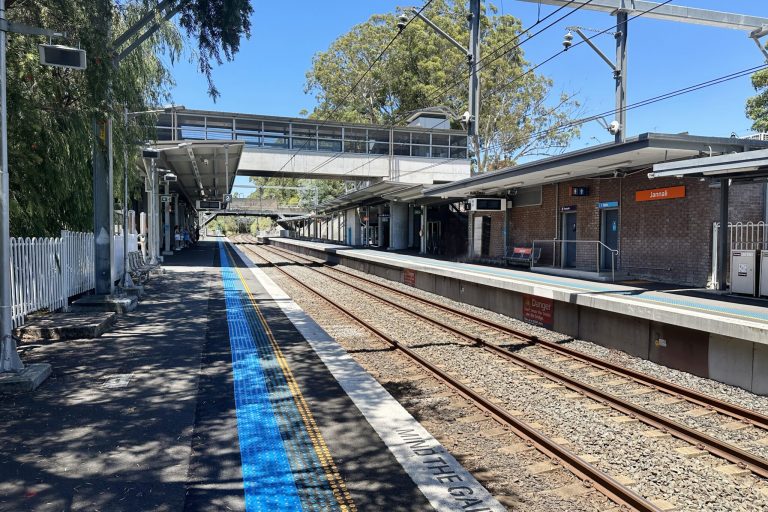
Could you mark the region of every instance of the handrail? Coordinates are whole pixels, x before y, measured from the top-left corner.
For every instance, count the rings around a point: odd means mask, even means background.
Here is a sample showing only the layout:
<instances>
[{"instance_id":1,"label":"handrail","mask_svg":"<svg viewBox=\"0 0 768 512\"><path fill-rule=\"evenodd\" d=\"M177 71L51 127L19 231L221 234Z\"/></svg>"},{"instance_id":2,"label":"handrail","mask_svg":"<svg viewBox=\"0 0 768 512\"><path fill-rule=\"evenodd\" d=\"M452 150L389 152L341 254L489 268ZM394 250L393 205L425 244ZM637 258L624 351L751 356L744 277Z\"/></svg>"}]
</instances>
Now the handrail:
<instances>
[{"instance_id":1,"label":"handrail","mask_svg":"<svg viewBox=\"0 0 768 512\"><path fill-rule=\"evenodd\" d=\"M616 259L619 254L619 250L611 248L600 240L570 240L554 238L555 239L550 239L532 240L532 249L535 250L537 242L540 244L545 243L552 243L553 249L553 268L555 264L556 244L560 242L561 251L562 253L562 243L571 243L576 244L580 243L585 244L595 244L595 247L599 249L601 247L611 253L611 265L612 281L615 281L615 271ZM600 257L598 252L596 256L596 270L599 275L600 269ZM534 266L534 262L531 260L531 270ZM562 256L561 258L561 267L562 265Z\"/></svg>"}]
</instances>

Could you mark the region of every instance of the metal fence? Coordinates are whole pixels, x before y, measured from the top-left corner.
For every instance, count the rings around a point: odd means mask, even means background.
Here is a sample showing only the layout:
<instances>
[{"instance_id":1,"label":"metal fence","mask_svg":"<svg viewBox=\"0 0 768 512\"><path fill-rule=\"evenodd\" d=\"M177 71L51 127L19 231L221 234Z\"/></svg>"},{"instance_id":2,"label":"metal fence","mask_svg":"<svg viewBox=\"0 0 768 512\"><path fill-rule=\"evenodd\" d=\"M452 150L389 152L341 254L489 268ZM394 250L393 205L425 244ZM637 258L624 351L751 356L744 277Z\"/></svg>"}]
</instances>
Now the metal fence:
<instances>
[{"instance_id":1,"label":"metal fence","mask_svg":"<svg viewBox=\"0 0 768 512\"><path fill-rule=\"evenodd\" d=\"M730 275L730 252L733 250L768 250L768 223L761 221L759 222L745 222L728 223L728 232L727 237L729 246L728 249L728 261L726 261L726 281L729 281ZM708 287L713 288L717 288L719 283L717 282L718 246L720 223L713 223L712 240L712 264L710 277Z\"/></svg>"},{"instance_id":2,"label":"metal fence","mask_svg":"<svg viewBox=\"0 0 768 512\"><path fill-rule=\"evenodd\" d=\"M83 233L62 231L61 236L56 238L11 238L11 270L12 318L14 328L22 325L29 314L41 310L56 310L67 306L70 297L90 291L95 287L94 278L94 239L92 233ZM114 236L115 262L112 273L113 280L117 280L123 273L123 250L122 236ZM129 235L129 251L137 251L137 235Z\"/></svg>"}]
</instances>

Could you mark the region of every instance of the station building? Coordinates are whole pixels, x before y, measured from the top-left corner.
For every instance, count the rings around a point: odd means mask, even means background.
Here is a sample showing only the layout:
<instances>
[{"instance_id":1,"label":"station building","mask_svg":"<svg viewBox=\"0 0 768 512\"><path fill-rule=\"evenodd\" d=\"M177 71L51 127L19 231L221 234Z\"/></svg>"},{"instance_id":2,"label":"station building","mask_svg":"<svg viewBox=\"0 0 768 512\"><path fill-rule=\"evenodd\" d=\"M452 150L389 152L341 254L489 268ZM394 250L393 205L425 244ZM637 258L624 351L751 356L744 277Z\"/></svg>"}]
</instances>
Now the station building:
<instances>
[{"instance_id":1,"label":"station building","mask_svg":"<svg viewBox=\"0 0 768 512\"><path fill-rule=\"evenodd\" d=\"M639 279L694 287L717 286L717 224L721 217L721 176L718 171L693 177L686 174L652 178L653 165L767 149L768 140L645 133L619 144L604 144L443 184L429 185L381 181L321 205L318 214L294 224L298 234L353 245L395 250L407 250L457 260L499 264L522 263L542 272L597 279ZM750 240L763 245L767 243L768 187L762 178L726 182L730 241Z\"/></svg>"}]
</instances>

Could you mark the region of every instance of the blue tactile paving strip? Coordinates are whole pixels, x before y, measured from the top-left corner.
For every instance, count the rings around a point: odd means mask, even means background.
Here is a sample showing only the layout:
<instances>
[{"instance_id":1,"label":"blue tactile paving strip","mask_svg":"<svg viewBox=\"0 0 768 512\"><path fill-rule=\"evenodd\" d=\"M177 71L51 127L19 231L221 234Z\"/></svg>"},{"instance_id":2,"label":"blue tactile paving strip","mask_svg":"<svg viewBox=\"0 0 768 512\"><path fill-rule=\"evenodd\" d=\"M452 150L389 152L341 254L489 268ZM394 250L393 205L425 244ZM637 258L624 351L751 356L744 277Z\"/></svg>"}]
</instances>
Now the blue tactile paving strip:
<instances>
[{"instance_id":1,"label":"blue tactile paving strip","mask_svg":"<svg viewBox=\"0 0 768 512\"><path fill-rule=\"evenodd\" d=\"M236 406L246 507L246 511L340 510L294 398L285 376L260 319L227 255L224 245L220 244L221 264L232 355Z\"/></svg>"},{"instance_id":2,"label":"blue tactile paving strip","mask_svg":"<svg viewBox=\"0 0 768 512\"><path fill-rule=\"evenodd\" d=\"M626 298L662 304L680 308L687 308L719 314L737 316L761 321L768 322L768 313L739 308L730 304L719 304L675 297L665 294L637 289L629 290L621 290L581 281L577 284L570 281L564 281L554 278L525 273L515 273L502 269L472 265L461 264L439 260L432 260L422 261L426 258L410 257L406 255L387 254L386 258L412 263L418 263L440 268L484 274L508 279L596 293L607 295L619 295ZM368 253L380 257L382 256L374 251L361 250L354 253L364 256Z\"/></svg>"}]
</instances>

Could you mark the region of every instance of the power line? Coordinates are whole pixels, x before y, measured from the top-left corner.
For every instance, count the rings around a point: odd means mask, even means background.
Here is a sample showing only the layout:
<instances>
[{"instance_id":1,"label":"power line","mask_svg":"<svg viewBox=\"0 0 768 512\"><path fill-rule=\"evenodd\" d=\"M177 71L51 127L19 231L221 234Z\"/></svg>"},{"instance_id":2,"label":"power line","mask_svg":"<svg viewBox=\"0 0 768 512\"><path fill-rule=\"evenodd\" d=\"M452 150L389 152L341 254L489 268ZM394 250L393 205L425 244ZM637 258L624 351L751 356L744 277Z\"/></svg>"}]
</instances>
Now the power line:
<instances>
[{"instance_id":1,"label":"power line","mask_svg":"<svg viewBox=\"0 0 768 512\"><path fill-rule=\"evenodd\" d=\"M513 47L492 58L493 55L496 54L504 48L528 32L574 2L576 0L569 0L569 2L538 21L530 27L506 42L501 44L488 55L478 61L479 65L491 58L489 63L494 61L532 39L574 13L594 0L589 0L548 25ZM460 80L465 80L469 78L468 72L466 76L458 77L461 79L455 81L428 99L427 103L441 96L459 83ZM339 157L343 154L343 147L342 151L330 157L313 168L311 172L323 167ZM413 112L409 111L396 117L387 125L387 129L394 128L397 123L403 120ZM372 159L369 163L377 159L387 155L381 155ZM357 167L350 171L346 171L345 175L361 167ZM414 16L407 22L410 23L417 16ZM477 71L482 70L484 66L480 66ZM425 5L419 12L419 13L424 9Z\"/></svg>"},{"instance_id":2,"label":"power line","mask_svg":"<svg viewBox=\"0 0 768 512\"><path fill-rule=\"evenodd\" d=\"M327 123L334 114L345 104L347 100L356 89L365 77L370 73L373 68L383 57L395 41L405 29L414 20L413 16L389 41L374 60L370 63L366 71L361 74L343 98L317 127L318 130ZM287 165L293 161L299 152L307 147L309 140L307 140L281 167L276 173L280 173ZM434 0L428 0L418 11L419 14L431 4Z\"/></svg>"},{"instance_id":3,"label":"power line","mask_svg":"<svg viewBox=\"0 0 768 512\"><path fill-rule=\"evenodd\" d=\"M558 125L542 131L536 132L524 138L514 139L505 144L527 141L552 131L560 131L617 113L621 110L630 110L651 105L672 98L724 83L739 78L750 75L755 72L768 69L768 64L762 64L757 66L745 69L665 93L636 102L626 106L624 109L615 109L596 114ZM419 169L407 172L406 175L430 168L441 163L445 163L457 160L461 158L448 158ZM502 149L502 143L497 143L488 147L487 149Z\"/></svg>"}]
</instances>

